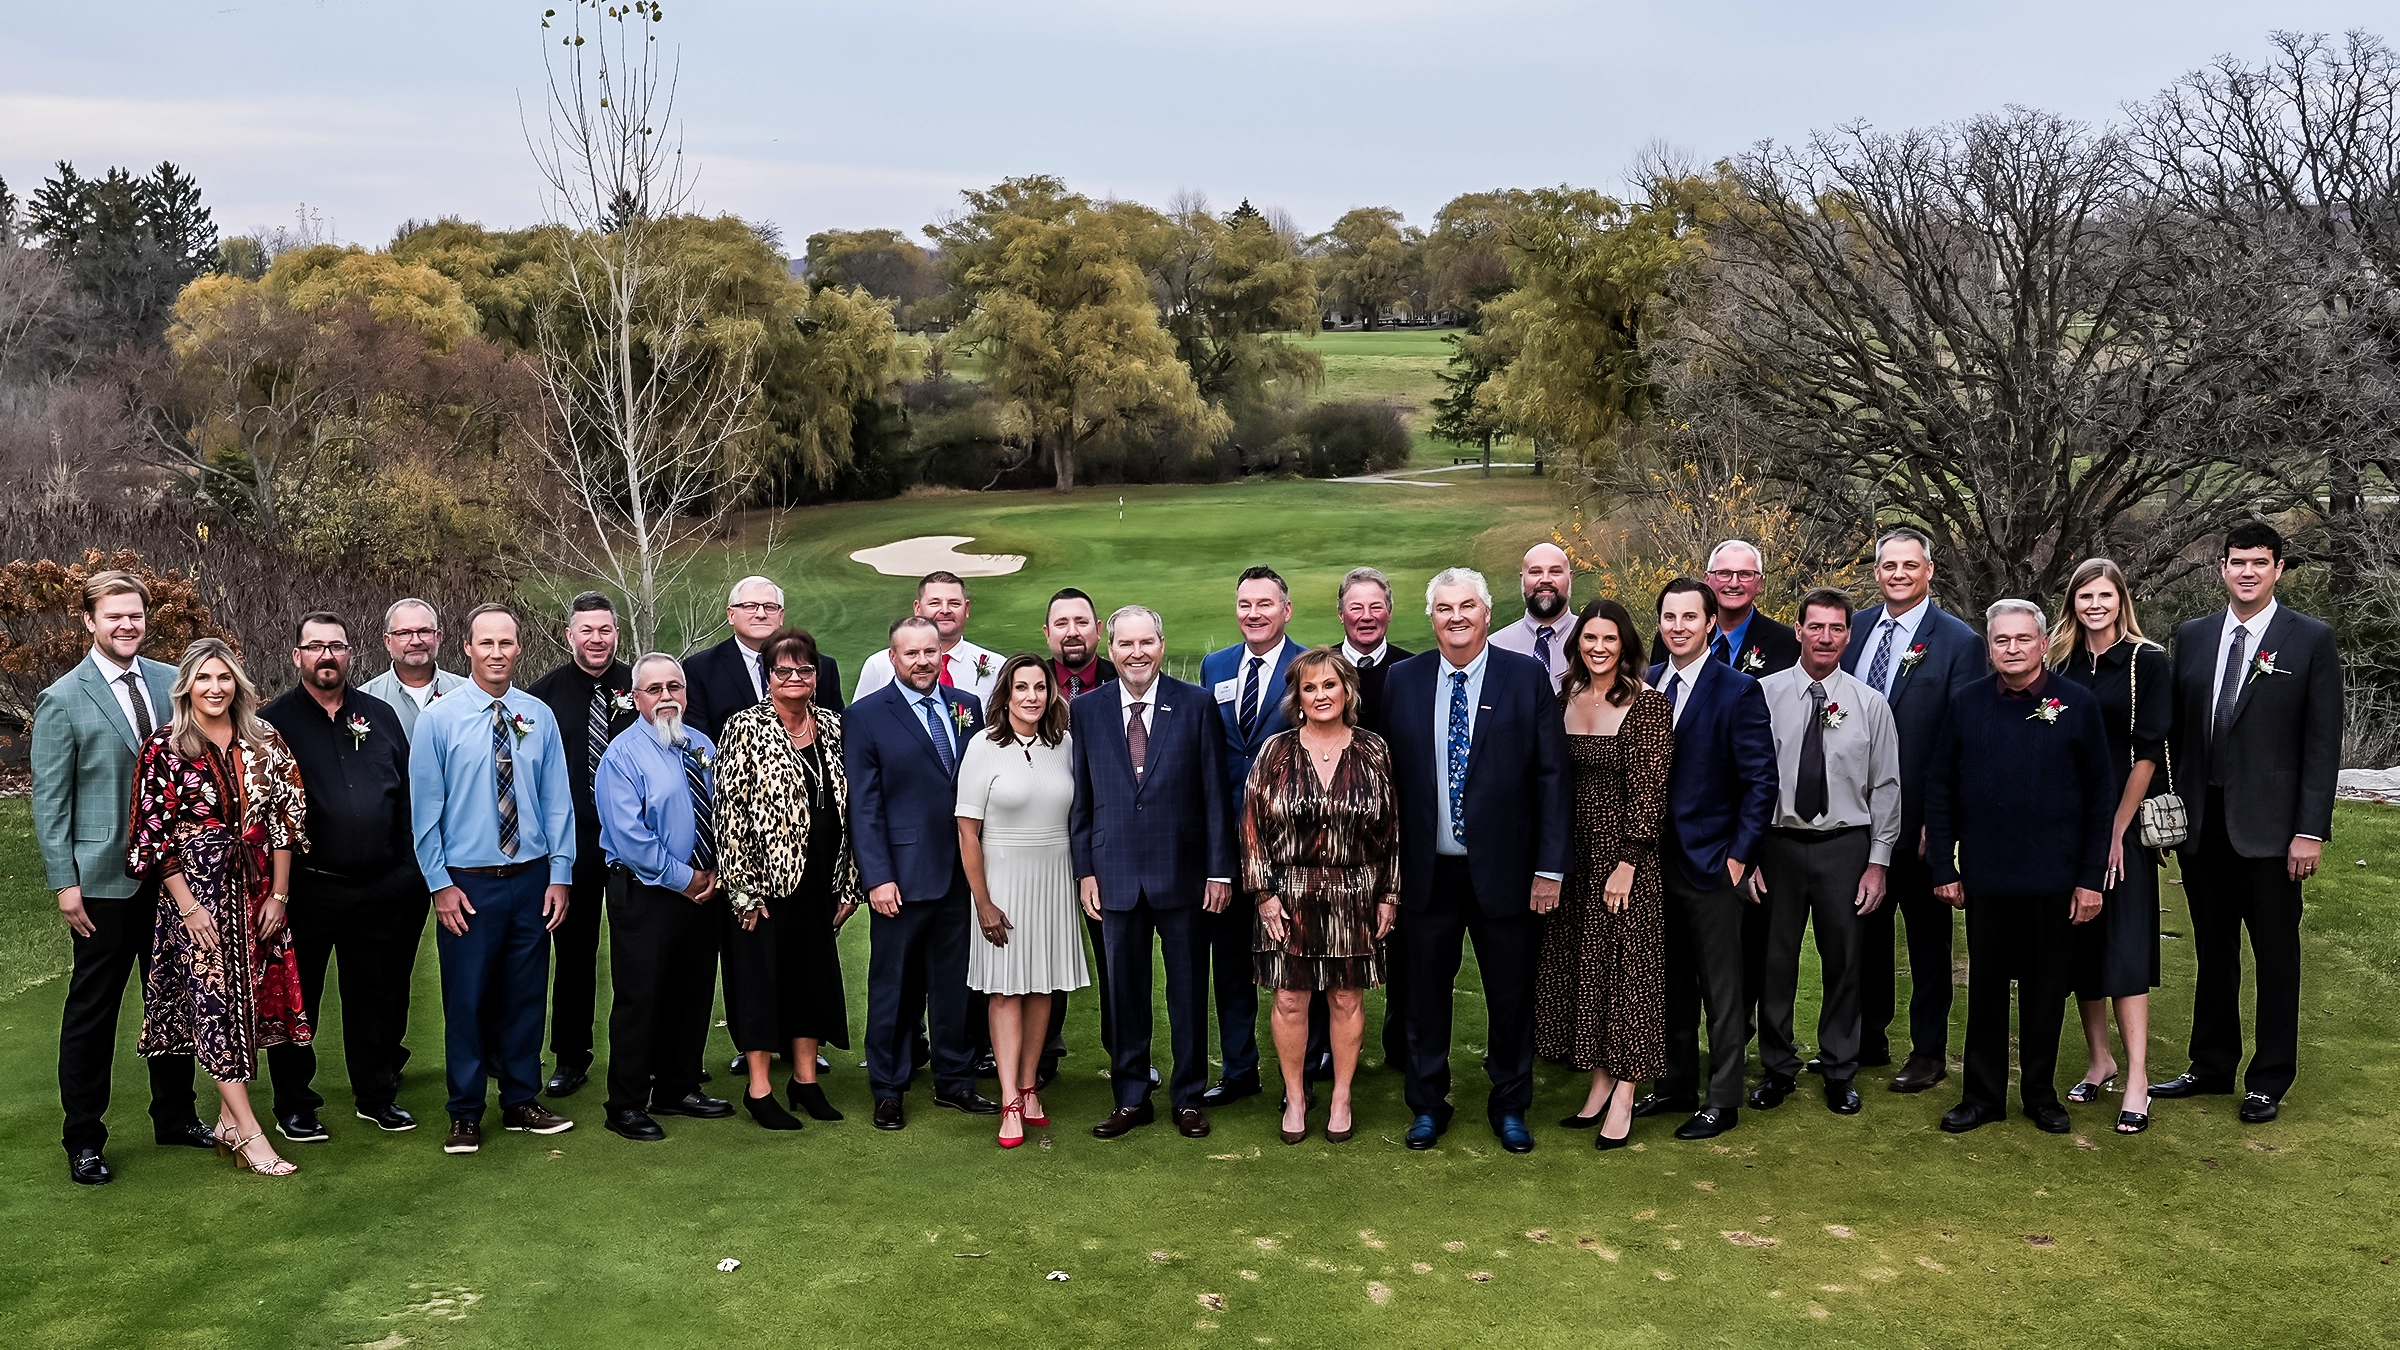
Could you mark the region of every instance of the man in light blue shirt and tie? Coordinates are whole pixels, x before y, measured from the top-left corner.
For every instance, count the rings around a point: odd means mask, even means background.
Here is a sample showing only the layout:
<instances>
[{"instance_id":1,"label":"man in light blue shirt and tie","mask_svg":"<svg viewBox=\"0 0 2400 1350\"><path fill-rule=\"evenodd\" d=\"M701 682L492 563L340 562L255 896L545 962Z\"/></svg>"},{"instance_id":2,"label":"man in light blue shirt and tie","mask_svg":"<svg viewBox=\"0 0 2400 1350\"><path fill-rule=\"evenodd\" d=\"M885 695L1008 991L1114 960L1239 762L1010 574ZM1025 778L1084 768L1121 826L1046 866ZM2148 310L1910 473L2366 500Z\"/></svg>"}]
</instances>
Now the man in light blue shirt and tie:
<instances>
[{"instance_id":1,"label":"man in light blue shirt and tie","mask_svg":"<svg viewBox=\"0 0 2400 1350\"><path fill-rule=\"evenodd\" d=\"M576 844L572 799L562 742L548 707L510 683L521 651L516 617L507 607L489 603L469 612L466 645L472 684L427 707L412 738L410 776L416 854L440 925L436 938L442 973L450 1126L445 1153L473 1153L480 1147L487 1080L498 1076L504 1125L508 1130L555 1135L574 1124L540 1105L542 1026L548 983L549 933L566 917Z\"/></svg>"}]
</instances>

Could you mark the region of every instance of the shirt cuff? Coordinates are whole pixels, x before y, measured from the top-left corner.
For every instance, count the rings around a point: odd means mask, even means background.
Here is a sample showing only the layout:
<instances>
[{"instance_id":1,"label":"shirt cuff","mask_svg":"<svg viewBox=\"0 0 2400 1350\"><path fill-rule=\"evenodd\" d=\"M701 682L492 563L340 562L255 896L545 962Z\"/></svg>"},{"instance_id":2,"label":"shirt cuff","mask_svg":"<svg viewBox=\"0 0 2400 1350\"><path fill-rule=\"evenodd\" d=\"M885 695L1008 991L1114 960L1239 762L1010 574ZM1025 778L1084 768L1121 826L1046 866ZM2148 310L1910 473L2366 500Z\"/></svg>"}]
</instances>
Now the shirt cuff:
<instances>
[{"instance_id":1,"label":"shirt cuff","mask_svg":"<svg viewBox=\"0 0 2400 1350\"><path fill-rule=\"evenodd\" d=\"M1205 878L1211 884L1219 884L1232 885L1232 879L1227 877L1212 877Z\"/></svg>"},{"instance_id":2,"label":"shirt cuff","mask_svg":"<svg viewBox=\"0 0 2400 1350\"><path fill-rule=\"evenodd\" d=\"M2298 833L2293 837L2297 838L2310 840L2321 844L2327 841L2323 837L2302 833Z\"/></svg>"},{"instance_id":3,"label":"shirt cuff","mask_svg":"<svg viewBox=\"0 0 2400 1350\"><path fill-rule=\"evenodd\" d=\"M572 855L553 855L549 861L549 885L571 885L574 863Z\"/></svg>"},{"instance_id":4,"label":"shirt cuff","mask_svg":"<svg viewBox=\"0 0 2400 1350\"><path fill-rule=\"evenodd\" d=\"M1538 878L1563 883L1564 877L1562 873L1543 871L1537 871L1534 875Z\"/></svg>"},{"instance_id":5,"label":"shirt cuff","mask_svg":"<svg viewBox=\"0 0 2400 1350\"><path fill-rule=\"evenodd\" d=\"M1888 843L1875 842L1870 845L1869 865L1889 865L1894 847Z\"/></svg>"}]
</instances>

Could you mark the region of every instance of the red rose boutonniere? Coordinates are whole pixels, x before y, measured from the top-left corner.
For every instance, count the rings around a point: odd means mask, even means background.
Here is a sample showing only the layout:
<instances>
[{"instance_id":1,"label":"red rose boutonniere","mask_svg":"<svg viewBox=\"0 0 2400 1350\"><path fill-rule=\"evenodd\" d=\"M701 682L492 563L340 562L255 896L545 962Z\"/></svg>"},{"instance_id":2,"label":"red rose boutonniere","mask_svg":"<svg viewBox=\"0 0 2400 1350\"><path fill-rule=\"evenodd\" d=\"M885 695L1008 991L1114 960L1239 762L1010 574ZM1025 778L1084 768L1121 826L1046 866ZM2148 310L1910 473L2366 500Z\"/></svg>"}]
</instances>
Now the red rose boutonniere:
<instances>
[{"instance_id":1,"label":"red rose boutonniere","mask_svg":"<svg viewBox=\"0 0 2400 1350\"><path fill-rule=\"evenodd\" d=\"M2045 698L2025 720L2038 720L2048 724L2055 724L2066 707L2057 697Z\"/></svg>"}]
</instances>

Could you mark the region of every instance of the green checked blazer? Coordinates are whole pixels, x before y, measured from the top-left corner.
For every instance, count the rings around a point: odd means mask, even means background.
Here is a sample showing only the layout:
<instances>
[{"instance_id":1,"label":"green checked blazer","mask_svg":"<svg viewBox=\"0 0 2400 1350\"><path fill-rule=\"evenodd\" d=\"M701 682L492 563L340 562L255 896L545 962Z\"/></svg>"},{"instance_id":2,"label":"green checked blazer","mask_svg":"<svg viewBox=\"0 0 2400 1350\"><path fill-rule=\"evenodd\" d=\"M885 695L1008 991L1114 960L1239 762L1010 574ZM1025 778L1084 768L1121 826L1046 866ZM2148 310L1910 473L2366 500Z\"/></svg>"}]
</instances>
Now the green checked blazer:
<instances>
[{"instance_id":1,"label":"green checked blazer","mask_svg":"<svg viewBox=\"0 0 2400 1350\"><path fill-rule=\"evenodd\" d=\"M130 808L136 768L137 734L88 652L71 671L42 691L32 726L31 762L33 823L49 886L54 890L80 885L86 898L130 898L138 892L140 883L127 873ZM137 657L157 727L169 724L175 667Z\"/></svg>"}]
</instances>

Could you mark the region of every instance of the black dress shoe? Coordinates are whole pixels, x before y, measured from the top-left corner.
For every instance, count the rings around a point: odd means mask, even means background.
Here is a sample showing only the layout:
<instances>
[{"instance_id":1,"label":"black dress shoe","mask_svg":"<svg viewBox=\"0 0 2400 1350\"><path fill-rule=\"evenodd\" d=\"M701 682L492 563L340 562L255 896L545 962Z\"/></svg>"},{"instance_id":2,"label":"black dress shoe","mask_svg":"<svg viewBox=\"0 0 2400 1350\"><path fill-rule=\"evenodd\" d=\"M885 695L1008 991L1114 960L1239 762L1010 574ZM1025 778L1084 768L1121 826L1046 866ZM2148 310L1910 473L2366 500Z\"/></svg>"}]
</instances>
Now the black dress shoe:
<instances>
[{"instance_id":1,"label":"black dress shoe","mask_svg":"<svg viewBox=\"0 0 2400 1350\"><path fill-rule=\"evenodd\" d=\"M1505 1151L1515 1154L1529 1153L1535 1148L1535 1141L1521 1113L1508 1113L1501 1116L1492 1123L1493 1131Z\"/></svg>"},{"instance_id":2,"label":"black dress shoe","mask_svg":"<svg viewBox=\"0 0 2400 1350\"><path fill-rule=\"evenodd\" d=\"M1092 1128L1093 1136L1104 1139L1120 1138L1135 1128L1155 1123L1154 1106L1146 1099L1136 1105L1119 1107Z\"/></svg>"},{"instance_id":3,"label":"black dress shoe","mask_svg":"<svg viewBox=\"0 0 2400 1350\"><path fill-rule=\"evenodd\" d=\"M1810 1074L1823 1074L1823 1064L1822 1055L1810 1057L1803 1065L1803 1072Z\"/></svg>"},{"instance_id":4,"label":"black dress shoe","mask_svg":"<svg viewBox=\"0 0 2400 1350\"><path fill-rule=\"evenodd\" d=\"M987 1049L980 1052L974 1062L973 1071L977 1077L996 1077L997 1073L996 1059L991 1050Z\"/></svg>"},{"instance_id":5,"label":"black dress shoe","mask_svg":"<svg viewBox=\"0 0 2400 1350\"><path fill-rule=\"evenodd\" d=\"M1430 1150L1435 1147L1444 1128L1443 1123L1431 1115L1417 1115L1413 1120L1404 1140L1406 1148L1418 1151Z\"/></svg>"},{"instance_id":6,"label":"black dress shoe","mask_svg":"<svg viewBox=\"0 0 2400 1350\"><path fill-rule=\"evenodd\" d=\"M418 1123L412 1114L394 1104L387 1103L380 1106L372 1107L361 1105L356 1110L357 1117L375 1124L379 1129L389 1132L403 1132L415 1129Z\"/></svg>"},{"instance_id":7,"label":"black dress shoe","mask_svg":"<svg viewBox=\"0 0 2400 1350\"><path fill-rule=\"evenodd\" d=\"M638 1109L629 1108L607 1112L603 1126L611 1132L631 1141L640 1142L657 1142L666 1138L665 1132L650 1115Z\"/></svg>"},{"instance_id":8,"label":"black dress shoe","mask_svg":"<svg viewBox=\"0 0 2400 1350\"><path fill-rule=\"evenodd\" d=\"M1775 1109L1796 1090L1796 1079L1771 1075L1756 1086L1747 1097L1747 1105L1757 1109Z\"/></svg>"},{"instance_id":9,"label":"black dress shoe","mask_svg":"<svg viewBox=\"0 0 2400 1350\"><path fill-rule=\"evenodd\" d=\"M564 1098L572 1095L588 1083L588 1066L571 1068L561 1064L546 1082L545 1093L552 1098Z\"/></svg>"},{"instance_id":10,"label":"black dress shoe","mask_svg":"<svg viewBox=\"0 0 2400 1350\"><path fill-rule=\"evenodd\" d=\"M1690 1112L1698 1109L1698 1099L1695 1093L1654 1093L1637 1099L1630 1110L1634 1118L1641 1118Z\"/></svg>"},{"instance_id":11,"label":"black dress shoe","mask_svg":"<svg viewBox=\"0 0 2400 1350\"><path fill-rule=\"evenodd\" d=\"M1829 1111L1844 1115L1855 1115L1861 1111L1863 1103L1860 1095L1850 1080L1827 1080L1824 1085L1825 1102Z\"/></svg>"},{"instance_id":12,"label":"black dress shoe","mask_svg":"<svg viewBox=\"0 0 2400 1350\"><path fill-rule=\"evenodd\" d=\"M288 1140L297 1143L322 1142L329 1140L329 1132L314 1111L306 1113L299 1113L277 1116L278 1131Z\"/></svg>"},{"instance_id":13,"label":"black dress shoe","mask_svg":"<svg viewBox=\"0 0 2400 1350\"><path fill-rule=\"evenodd\" d=\"M649 1114L711 1119L727 1118L735 1114L732 1102L707 1096L695 1089L678 1098L670 1099L653 1098L649 1108Z\"/></svg>"},{"instance_id":14,"label":"black dress shoe","mask_svg":"<svg viewBox=\"0 0 2400 1350\"><path fill-rule=\"evenodd\" d=\"M1001 1105L970 1089L963 1092L954 1094L934 1093L933 1101L939 1106L973 1115L998 1115L1001 1110Z\"/></svg>"},{"instance_id":15,"label":"black dress shoe","mask_svg":"<svg viewBox=\"0 0 2400 1350\"><path fill-rule=\"evenodd\" d=\"M155 1129L154 1137L161 1146L184 1146L214 1151L218 1144L217 1137L207 1126L195 1119L185 1124Z\"/></svg>"},{"instance_id":16,"label":"black dress shoe","mask_svg":"<svg viewBox=\"0 0 2400 1350\"><path fill-rule=\"evenodd\" d=\"M1262 1090L1260 1079L1255 1073L1237 1076L1229 1076L1202 1093L1201 1100L1203 1105L1212 1109L1223 1108L1243 1098L1259 1095Z\"/></svg>"},{"instance_id":17,"label":"black dress shoe","mask_svg":"<svg viewBox=\"0 0 2400 1350\"><path fill-rule=\"evenodd\" d=\"M1939 1126L1944 1133L1963 1134L2003 1119L2004 1113L1996 1109L1987 1109L1963 1102L1943 1115Z\"/></svg>"},{"instance_id":18,"label":"black dress shoe","mask_svg":"<svg viewBox=\"0 0 2400 1350\"><path fill-rule=\"evenodd\" d=\"M2188 1071L2168 1081L2151 1085L2148 1091L2152 1097L2174 1099L2205 1095L2229 1095L2235 1090L2231 1079L2206 1078Z\"/></svg>"},{"instance_id":19,"label":"black dress shoe","mask_svg":"<svg viewBox=\"0 0 2400 1350\"><path fill-rule=\"evenodd\" d=\"M1894 1075L1890 1082L1890 1090L1897 1093L1910 1094L1926 1091L1947 1078L1946 1064L1937 1057L1912 1054L1900 1072Z\"/></svg>"},{"instance_id":20,"label":"black dress shoe","mask_svg":"<svg viewBox=\"0 0 2400 1350\"><path fill-rule=\"evenodd\" d=\"M1211 1127L1205 1115L1197 1108L1180 1108L1173 1111L1173 1121L1178 1133L1187 1138L1206 1138L1211 1132Z\"/></svg>"},{"instance_id":21,"label":"black dress shoe","mask_svg":"<svg viewBox=\"0 0 2400 1350\"><path fill-rule=\"evenodd\" d=\"M69 1152L69 1179L76 1184L90 1186L110 1184L114 1173L98 1148L79 1148Z\"/></svg>"},{"instance_id":22,"label":"black dress shoe","mask_svg":"<svg viewBox=\"0 0 2400 1350\"><path fill-rule=\"evenodd\" d=\"M2238 1111L2238 1117L2243 1123L2256 1124L2268 1123L2276 1120L2279 1114L2279 1105L2277 1100L2262 1093L2252 1092L2246 1095Z\"/></svg>"},{"instance_id":23,"label":"black dress shoe","mask_svg":"<svg viewBox=\"0 0 2400 1350\"><path fill-rule=\"evenodd\" d=\"M877 1130L896 1131L904 1128L905 1122L901 1097L880 1097L875 1100L871 1123Z\"/></svg>"},{"instance_id":24,"label":"black dress shoe","mask_svg":"<svg viewBox=\"0 0 2400 1350\"><path fill-rule=\"evenodd\" d=\"M2042 1131L2054 1134L2066 1134L2072 1131L2072 1119L2062 1104L2052 1102L2024 1107L2024 1114Z\"/></svg>"},{"instance_id":25,"label":"black dress shoe","mask_svg":"<svg viewBox=\"0 0 2400 1350\"><path fill-rule=\"evenodd\" d=\"M761 1097L744 1096L744 1106L760 1126L772 1131L796 1131L804 1128L804 1122L783 1108L771 1094Z\"/></svg>"},{"instance_id":26,"label":"black dress shoe","mask_svg":"<svg viewBox=\"0 0 2400 1350\"><path fill-rule=\"evenodd\" d=\"M1675 1137L1681 1140L1694 1141L1713 1138L1735 1128L1738 1123L1738 1109L1711 1106L1700 1110L1675 1131Z\"/></svg>"},{"instance_id":27,"label":"black dress shoe","mask_svg":"<svg viewBox=\"0 0 2400 1350\"><path fill-rule=\"evenodd\" d=\"M1058 1072L1057 1060L1045 1058L1038 1062L1034 1086L1036 1093L1045 1090L1056 1080Z\"/></svg>"},{"instance_id":28,"label":"black dress shoe","mask_svg":"<svg viewBox=\"0 0 2400 1350\"><path fill-rule=\"evenodd\" d=\"M831 1104L820 1084L787 1080L786 1096L792 1108L804 1111L812 1118L822 1121L836 1121L844 1119L844 1114Z\"/></svg>"},{"instance_id":29,"label":"black dress shoe","mask_svg":"<svg viewBox=\"0 0 2400 1350\"><path fill-rule=\"evenodd\" d=\"M1888 1067L1892 1062L1891 1056L1887 1050L1862 1051L1857 1058L1856 1063L1858 1067Z\"/></svg>"}]
</instances>

